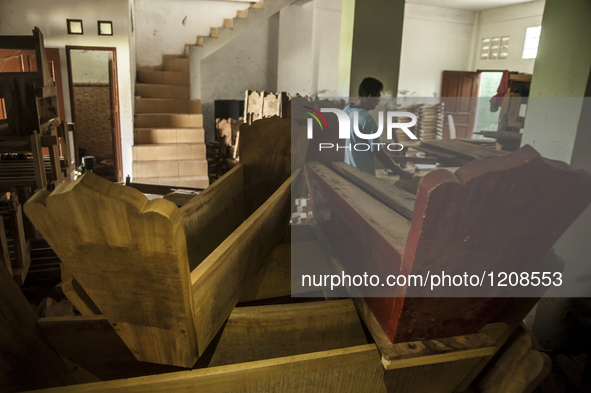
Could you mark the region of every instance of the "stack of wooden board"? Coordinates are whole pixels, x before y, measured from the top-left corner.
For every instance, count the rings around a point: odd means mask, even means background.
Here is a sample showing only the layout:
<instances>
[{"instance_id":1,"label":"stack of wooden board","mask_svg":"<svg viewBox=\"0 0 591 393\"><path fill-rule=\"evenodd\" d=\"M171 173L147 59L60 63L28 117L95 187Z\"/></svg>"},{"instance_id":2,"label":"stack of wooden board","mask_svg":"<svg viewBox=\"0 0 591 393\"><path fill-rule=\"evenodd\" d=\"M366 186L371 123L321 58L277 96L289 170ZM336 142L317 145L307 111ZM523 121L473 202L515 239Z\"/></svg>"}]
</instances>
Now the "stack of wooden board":
<instances>
[{"instance_id":1,"label":"stack of wooden board","mask_svg":"<svg viewBox=\"0 0 591 393\"><path fill-rule=\"evenodd\" d=\"M417 117L417 125L413 126L414 127L409 127L410 132L417 136L418 136L419 112L419 110L422 106L422 104L413 104L415 105L399 106L397 107L397 111L414 113ZM399 142L403 144L407 142L413 141L403 132L397 129L396 134ZM399 118L398 121L404 123L410 120L407 118Z\"/></svg>"},{"instance_id":2,"label":"stack of wooden board","mask_svg":"<svg viewBox=\"0 0 591 393\"><path fill-rule=\"evenodd\" d=\"M418 138L423 141L442 139L443 127L443 102L438 104L430 105L423 105L419 107L417 116L418 120L417 125Z\"/></svg>"},{"instance_id":3,"label":"stack of wooden board","mask_svg":"<svg viewBox=\"0 0 591 393\"><path fill-rule=\"evenodd\" d=\"M436 157L438 162L445 166L458 167L472 161L481 159L506 156L509 152L481 146L468 140L449 139L440 140L422 141L419 146L412 146L416 149L425 152L428 157Z\"/></svg>"}]
</instances>

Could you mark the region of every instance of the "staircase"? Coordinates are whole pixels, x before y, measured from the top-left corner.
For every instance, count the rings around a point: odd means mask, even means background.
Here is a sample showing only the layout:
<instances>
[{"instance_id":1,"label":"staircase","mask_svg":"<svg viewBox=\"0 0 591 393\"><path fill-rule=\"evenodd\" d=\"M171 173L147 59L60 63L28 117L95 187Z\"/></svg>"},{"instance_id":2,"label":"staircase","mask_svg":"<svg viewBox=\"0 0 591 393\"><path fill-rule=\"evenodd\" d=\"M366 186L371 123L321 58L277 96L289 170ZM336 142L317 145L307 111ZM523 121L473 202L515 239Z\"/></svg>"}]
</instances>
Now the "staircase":
<instances>
[{"instance_id":1,"label":"staircase","mask_svg":"<svg viewBox=\"0 0 591 393\"><path fill-rule=\"evenodd\" d=\"M222 47L261 20L269 17L296 0L267 0L268 5L264 7L264 0L251 4L249 8L237 12L236 18L225 19L222 27L211 27L209 37L197 36L196 44L186 44L184 54L180 55L164 55L162 66L156 67L137 67L134 126L133 167L133 181L137 183L155 184L181 187L206 188L209 184L202 113L200 100L190 100L192 87L195 97L200 97L200 61Z\"/></svg>"},{"instance_id":2,"label":"staircase","mask_svg":"<svg viewBox=\"0 0 591 393\"><path fill-rule=\"evenodd\" d=\"M173 56L165 55L161 70L150 68L138 68L137 76L135 110L135 144L132 148L133 156L133 181L139 183L184 187L205 188L209 185L200 100L189 100L189 59L182 56Z\"/></svg>"}]
</instances>

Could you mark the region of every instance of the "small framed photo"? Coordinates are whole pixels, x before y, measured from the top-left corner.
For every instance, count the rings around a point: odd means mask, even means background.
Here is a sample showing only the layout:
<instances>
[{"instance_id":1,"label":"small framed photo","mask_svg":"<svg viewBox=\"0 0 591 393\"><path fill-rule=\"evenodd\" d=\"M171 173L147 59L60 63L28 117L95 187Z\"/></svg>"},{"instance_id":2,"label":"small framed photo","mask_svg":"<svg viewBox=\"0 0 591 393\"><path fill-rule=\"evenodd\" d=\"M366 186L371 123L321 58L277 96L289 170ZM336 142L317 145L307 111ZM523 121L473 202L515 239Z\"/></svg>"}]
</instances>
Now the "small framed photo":
<instances>
[{"instance_id":1,"label":"small framed photo","mask_svg":"<svg viewBox=\"0 0 591 393\"><path fill-rule=\"evenodd\" d=\"M113 29L112 22L110 21L98 21L98 35L108 35L112 36L113 34Z\"/></svg>"},{"instance_id":2,"label":"small framed photo","mask_svg":"<svg viewBox=\"0 0 591 393\"><path fill-rule=\"evenodd\" d=\"M67 19L67 28L68 34L77 34L82 35L83 33L83 23L81 19Z\"/></svg>"}]
</instances>

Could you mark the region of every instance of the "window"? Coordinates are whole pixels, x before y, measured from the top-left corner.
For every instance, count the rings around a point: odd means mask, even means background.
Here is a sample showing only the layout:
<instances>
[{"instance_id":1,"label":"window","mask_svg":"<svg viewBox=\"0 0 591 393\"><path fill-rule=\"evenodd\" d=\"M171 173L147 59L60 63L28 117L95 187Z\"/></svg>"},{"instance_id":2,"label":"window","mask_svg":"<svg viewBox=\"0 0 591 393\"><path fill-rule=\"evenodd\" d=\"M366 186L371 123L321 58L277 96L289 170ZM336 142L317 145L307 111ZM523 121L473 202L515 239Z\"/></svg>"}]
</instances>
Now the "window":
<instances>
[{"instance_id":1,"label":"window","mask_svg":"<svg viewBox=\"0 0 591 393\"><path fill-rule=\"evenodd\" d=\"M522 57L524 59L535 59L537 55L538 48L541 31L541 26L531 27L527 28Z\"/></svg>"},{"instance_id":2,"label":"window","mask_svg":"<svg viewBox=\"0 0 591 393\"><path fill-rule=\"evenodd\" d=\"M83 34L83 24L82 20L78 19L67 19L67 30L68 34Z\"/></svg>"}]
</instances>

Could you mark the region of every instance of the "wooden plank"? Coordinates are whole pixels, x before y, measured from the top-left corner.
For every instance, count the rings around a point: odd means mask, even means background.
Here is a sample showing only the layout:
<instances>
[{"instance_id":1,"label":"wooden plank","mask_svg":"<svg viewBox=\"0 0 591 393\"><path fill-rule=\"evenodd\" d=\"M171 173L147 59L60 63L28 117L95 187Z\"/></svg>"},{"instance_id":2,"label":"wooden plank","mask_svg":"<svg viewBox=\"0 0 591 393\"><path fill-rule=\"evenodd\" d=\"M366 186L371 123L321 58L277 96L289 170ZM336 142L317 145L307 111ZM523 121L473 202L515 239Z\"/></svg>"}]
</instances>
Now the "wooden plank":
<instances>
[{"instance_id":1,"label":"wooden plank","mask_svg":"<svg viewBox=\"0 0 591 393\"><path fill-rule=\"evenodd\" d=\"M25 206L25 212L66 266L80 283L126 344L139 360L191 368L197 358L197 345L192 318L192 302L186 244L181 212L172 202L161 199L149 200L137 190L110 182L88 172L76 181L60 184L51 195L46 191L37 192Z\"/></svg>"},{"instance_id":2,"label":"wooden plank","mask_svg":"<svg viewBox=\"0 0 591 393\"><path fill-rule=\"evenodd\" d=\"M22 208L18 196L17 192L12 192L10 202L10 221L15 254L13 269L13 276L19 285L23 284L27 275L31 263L30 256L30 244L25 237Z\"/></svg>"},{"instance_id":3,"label":"wooden plank","mask_svg":"<svg viewBox=\"0 0 591 393\"><path fill-rule=\"evenodd\" d=\"M242 165L237 165L200 194L184 204L181 208L186 239L190 270L194 269L238 227L245 220L244 209L244 170Z\"/></svg>"},{"instance_id":4,"label":"wooden plank","mask_svg":"<svg viewBox=\"0 0 591 393\"><path fill-rule=\"evenodd\" d=\"M481 358L490 357L496 352L495 339L498 335L507 330L507 325L503 323L492 324L478 332L473 334L421 341L413 341L394 344L389 339L363 298L354 298L355 305L374 339L382 357L382 363L387 370L426 365L472 358Z\"/></svg>"},{"instance_id":5,"label":"wooden plank","mask_svg":"<svg viewBox=\"0 0 591 393\"><path fill-rule=\"evenodd\" d=\"M467 359L433 365L385 371L379 360L379 353L373 343L359 346L224 366L113 381L94 383L39 391L39 393L95 392L108 393L122 392L131 393L148 391L152 393L205 391L210 393L225 392L267 392L278 391L286 393L325 392L364 393L383 393L397 391L403 391L417 393L452 393L467 369L474 363L475 359Z\"/></svg>"},{"instance_id":6,"label":"wooden plank","mask_svg":"<svg viewBox=\"0 0 591 393\"><path fill-rule=\"evenodd\" d=\"M240 302L246 302L291 295L291 243L279 243L272 252L267 261L254 279L246 283L241 295Z\"/></svg>"},{"instance_id":7,"label":"wooden plank","mask_svg":"<svg viewBox=\"0 0 591 393\"><path fill-rule=\"evenodd\" d=\"M246 193L245 202L247 216L255 211L289 176L291 172L291 120L273 117L259 120L250 125L244 123L240 128L240 161L244 166L244 180Z\"/></svg>"},{"instance_id":8,"label":"wooden plank","mask_svg":"<svg viewBox=\"0 0 591 393\"><path fill-rule=\"evenodd\" d=\"M8 248L6 233L3 220L0 220L0 246L1 250L0 257L3 259L0 262L0 264L4 265L11 276L13 275L12 265Z\"/></svg>"},{"instance_id":9,"label":"wooden plank","mask_svg":"<svg viewBox=\"0 0 591 393\"><path fill-rule=\"evenodd\" d=\"M37 315L12 278L4 267L0 267L0 326L0 389L4 392L11 392L70 384L74 382L66 367L58 356L39 332L36 325Z\"/></svg>"},{"instance_id":10,"label":"wooden plank","mask_svg":"<svg viewBox=\"0 0 591 393\"><path fill-rule=\"evenodd\" d=\"M409 220L412 219L412 213L414 208L415 196L412 194L397 187L393 184L388 184L383 180L379 179L343 162L332 162L331 168L349 180L357 186Z\"/></svg>"},{"instance_id":11,"label":"wooden plank","mask_svg":"<svg viewBox=\"0 0 591 393\"><path fill-rule=\"evenodd\" d=\"M453 154L458 154L461 156L474 160L493 157L501 157L507 155L508 153L504 151L494 149L490 149L458 140L442 139L444 140L430 141L422 141L420 146L442 150L445 152L449 152Z\"/></svg>"},{"instance_id":12,"label":"wooden plank","mask_svg":"<svg viewBox=\"0 0 591 393\"><path fill-rule=\"evenodd\" d=\"M329 350L367 344L367 339L353 302L349 299L328 301L235 308L228 320L213 354L209 367L248 362Z\"/></svg>"},{"instance_id":13,"label":"wooden plank","mask_svg":"<svg viewBox=\"0 0 591 393\"><path fill-rule=\"evenodd\" d=\"M290 218L290 193L292 180L296 180L300 172L298 169L294 174L281 185L273 195L242 224L191 273L191 284L194 308L193 318L197 335L198 351L200 356L228 317L239 299L244 284L255 277L284 233Z\"/></svg>"},{"instance_id":14,"label":"wooden plank","mask_svg":"<svg viewBox=\"0 0 591 393\"><path fill-rule=\"evenodd\" d=\"M41 141L41 136L38 132L34 132L30 137L32 152L33 150L33 159L35 171L35 176L37 184L37 189L43 189L47 184L47 177L45 171L45 164L43 159L43 155Z\"/></svg>"},{"instance_id":15,"label":"wooden plank","mask_svg":"<svg viewBox=\"0 0 591 393\"><path fill-rule=\"evenodd\" d=\"M338 257L349 275L362 274L375 275L385 277L393 272L405 271L402 258L411 222L321 164L314 162L309 162L305 164L306 177L316 219L319 227L331 246L335 249ZM379 312L378 308L384 307L388 309L395 307L402 309L404 287L390 287L389 297L385 301L390 303L385 307L376 298L367 301L374 312ZM387 329L388 323L384 322L383 328Z\"/></svg>"}]
</instances>

